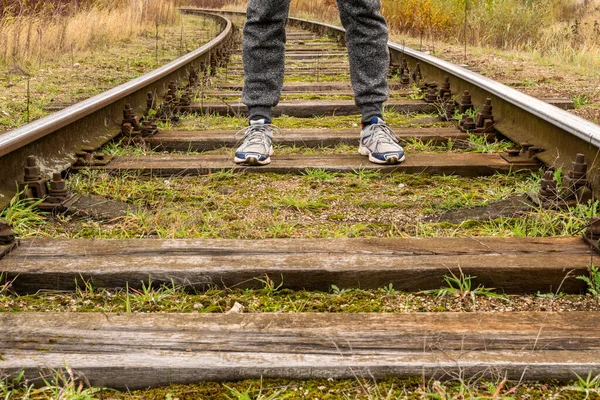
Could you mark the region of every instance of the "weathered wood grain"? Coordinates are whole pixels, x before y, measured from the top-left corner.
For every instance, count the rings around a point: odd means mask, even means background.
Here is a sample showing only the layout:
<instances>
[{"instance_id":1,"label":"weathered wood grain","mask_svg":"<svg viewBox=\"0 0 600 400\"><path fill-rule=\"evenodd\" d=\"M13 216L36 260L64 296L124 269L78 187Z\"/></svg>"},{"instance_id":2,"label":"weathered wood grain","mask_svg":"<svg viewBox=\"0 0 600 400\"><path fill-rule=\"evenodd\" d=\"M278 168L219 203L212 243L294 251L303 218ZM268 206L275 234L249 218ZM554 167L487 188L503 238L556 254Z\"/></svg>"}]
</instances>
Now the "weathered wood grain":
<instances>
[{"instance_id":1,"label":"weathered wood grain","mask_svg":"<svg viewBox=\"0 0 600 400\"><path fill-rule=\"evenodd\" d=\"M352 89L350 82L294 82L292 83L285 83L283 87L283 92L291 91L296 92L306 92L325 91L348 90ZM233 83L216 83L215 87L224 90L232 90L241 91L243 88L243 84ZM407 89L407 85L402 85L396 82L389 82L390 90L398 90Z\"/></svg>"},{"instance_id":2,"label":"weathered wood grain","mask_svg":"<svg viewBox=\"0 0 600 400\"><path fill-rule=\"evenodd\" d=\"M345 288L373 289L392 284L395 289L406 291L442 288L444 277L451 271L457 274L460 266L466 275L477 276L476 282L506 293L555 292L559 287L562 292L577 293L585 291L585 283L574 277L586 274L591 258L589 246L580 238L482 238L395 239L335 239L205 240L99 240L24 239L19 248L0 261L0 270L8 280L15 279L11 288L19 293L31 293L41 289L58 290L75 290L77 281L81 288L84 279L99 288L139 287L150 279L157 285L174 283L190 288L202 290L208 287L260 288L263 284L256 279L266 276L290 289L328 290L332 284Z\"/></svg>"},{"instance_id":3,"label":"weathered wood grain","mask_svg":"<svg viewBox=\"0 0 600 400\"><path fill-rule=\"evenodd\" d=\"M356 115L360 114L359 108L355 105L354 100L291 100L293 101L281 102L272 110L273 116L287 115L295 117L308 118L315 116L326 115L336 115L340 116L349 115ZM200 103L194 103L190 106L186 107L180 107L180 111L187 112L224 115L247 115L247 108L242 102L234 101L225 103L208 102ZM386 103L386 110L391 111L405 113L431 113L436 111L435 105L426 103L420 100L391 100Z\"/></svg>"},{"instance_id":4,"label":"weathered wood grain","mask_svg":"<svg viewBox=\"0 0 600 400\"><path fill-rule=\"evenodd\" d=\"M318 168L334 172L351 172L359 169L377 170L383 173L419 173L470 176L487 176L499 173L538 170L540 165L535 162L514 164L509 163L498 154L460 153L448 153L444 154L409 154L404 163L397 165L379 165L369 162L367 158L359 155L273 156L271 164L263 166L252 166L236 165L233 161L233 155L158 155L134 157L115 157L107 166L83 167L72 167L75 171L89 168L115 172L134 171L151 176L200 175L223 171L229 171L251 173L288 173L299 174L311 169Z\"/></svg>"},{"instance_id":5,"label":"weathered wood grain","mask_svg":"<svg viewBox=\"0 0 600 400\"><path fill-rule=\"evenodd\" d=\"M241 137L234 137L236 131L214 130L212 131L162 131L153 136L144 138L144 142L154 149L168 151L197 151L217 149L224 147L234 147L239 145ZM273 142L280 145L310 147L333 147L339 144L358 145L359 129L334 130L318 129L296 129L292 130L282 129L280 135L274 135ZM434 127L430 128L408 128L394 130L402 143L414 139L433 144L444 144L450 141L469 140L468 134L460 132L454 127Z\"/></svg>"},{"instance_id":6,"label":"weathered wood grain","mask_svg":"<svg viewBox=\"0 0 600 400\"><path fill-rule=\"evenodd\" d=\"M27 380L39 382L39 369L60 369L67 365L77 374L88 379L93 385L129 389L192 383L207 380L236 380L262 377L303 379L312 378L382 378L386 376L418 376L444 378L493 376L530 380L545 378L573 379L576 373L583 376L600 374L600 334L597 325L600 312L570 312L566 313L463 313L369 314L198 314L0 313L3 334L0 338L0 370L11 376L25 370Z\"/></svg>"}]
</instances>

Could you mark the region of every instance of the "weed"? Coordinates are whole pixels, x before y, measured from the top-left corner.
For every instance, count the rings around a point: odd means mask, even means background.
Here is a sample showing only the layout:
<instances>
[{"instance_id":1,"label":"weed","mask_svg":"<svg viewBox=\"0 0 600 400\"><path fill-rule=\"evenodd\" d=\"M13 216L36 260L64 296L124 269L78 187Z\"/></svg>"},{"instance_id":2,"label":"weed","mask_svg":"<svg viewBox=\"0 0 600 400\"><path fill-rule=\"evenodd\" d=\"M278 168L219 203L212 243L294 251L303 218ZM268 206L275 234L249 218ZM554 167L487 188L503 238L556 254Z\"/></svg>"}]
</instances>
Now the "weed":
<instances>
[{"instance_id":1,"label":"weed","mask_svg":"<svg viewBox=\"0 0 600 400\"><path fill-rule=\"evenodd\" d=\"M575 373L577 381L566 389L580 392L584 392L586 395L585 399L589 398L590 394L593 393L598 394L600 391L600 375L592 376L591 371L585 378Z\"/></svg>"},{"instance_id":2,"label":"weed","mask_svg":"<svg viewBox=\"0 0 600 400\"><path fill-rule=\"evenodd\" d=\"M393 283L389 283L389 285L383 287L383 291L386 293L391 294L399 293L398 292L397 290L393 288Z\"/></svg>"},{"instance_id":3,"label":"weed","mask_svg":"<svg viewBox=\"0 0 600 400\"><path fill-rule=\"evenodd\" d=\"M439 297L444 297L447 295L451 295L459 298L463 300L470 297L474 305L477 297L475 296L492 297L504 299L507 298L494 292L495 288L486 288L482 285L478 285L477 288L473 289L473 279L476 279L476 276L466 276L460 267L458 276L449 270L451 276L445 275L444 280L448 286L438 289L422 291L422 293L433 294Z\"/></svg>"},{"instance_id":4,"label":"weed","mask_svg":"<svg viewBox=\"0 0 600 400\"><path fill-rule=\"evenodd\" d=\"M40 199L35 201L28 199L21 199L22 192L16 194L10 201L8 206L4 210L0 211L0 219L5 220L8 225L12 228L17 236L22 237L26 237L33 236L39 228L46 223L45 215L47 215L47 213L40 211L36 208L44 199Z\"/></svg>"},{"instance_id":5,"label":"weed","mask_svg":"<svg viewBox=\"0 0 600 400\"><path fill-rule=\"evenodd\" d=\"M586 106L590 100L587 95L576 95L572 97L572 99L575 109L577 109L582 108Z\"/></svg>"},{"instance_id":6,"label":"weed","mask_svg":"<svg viewBox=\"0 0 600 400\"><path fill-rule=\"evenodd\" d=\"M585 281L588 286L588 292L594 296L600 296L600 272L598 268L593 265L589 266L589 276L577 276L576 278Z\"/></svg>"},{"instance_id":7,"label":"weed","mask_svg":"<svg viewBox=\"0 0 600 400\"><path fill-rule=\"evenodd\" d=\"M502 152L514 147L514 144L510 142L501 140L495 140L491 142L488 140L486 135L481 135L470 133L468 133L469 137L469 147L471 151L478 153L495 153Z\"/></svg>"},{"instance_id":8,"label":"weed","mask_svg":"<svg viewBox=\"0 0 600 400\"><path fill-rule=\"evenodd\" d=\"M336 175L324 169L320 168L309 168L303 172L302 171L302 176L308 180L321 182L330 181L334 180Z\"/></svg>"},{"instance_id":9,"label":"weed","mask_svg":"<svg viewBox=\"0 0 600 400\"><path fill-rule=\"evenodd\" d=\"M263 284L263 291L270 295L277 293L283 286L283 276L281 276L281 280L279 284L277 286L275 283L266 273L264 279L258 278L254 278L254 279Z\"/></svg>"},{"instance_id":10,"label":"weed","mask_svg":"<svg viewBox=\"0 0 600 400\"><path fill-rule=\"evenodd\" d=\"M348 293L351 289L345 289L347 288L341 289L336 285L332 284L330 287L330 290L332 294L336 295L340 295Z\"/></svg>"},{"instance_id":11,"label":"weed","mask_svg":"<svg viewBox=\"0 0 600 400\"><path fill-rule=\"evenodd\" d=\"M243 391L238 390L237 388L224 385L230 393L225 395L225 397L230 400L273 400L284 399L289 397L294 393L285 393L286 388L276 390L269 394L263 394L263 382L261 377L259 388L255 389L254 385L249 386Z\"/></svg>"},{"instance_id":12,"label":"weed","mask_svg":"<svg viewBox=\"0 0 600 400\"><path fill-rule=\"evenodd\" d=\"M295 209L299 212L303 210L310 211L317 211L329 208L328 205L318 200L308 199L303 200L297 199L293 197L285 197L281 199L280 206L291 207Z\"/></svg>"}]
</instances>

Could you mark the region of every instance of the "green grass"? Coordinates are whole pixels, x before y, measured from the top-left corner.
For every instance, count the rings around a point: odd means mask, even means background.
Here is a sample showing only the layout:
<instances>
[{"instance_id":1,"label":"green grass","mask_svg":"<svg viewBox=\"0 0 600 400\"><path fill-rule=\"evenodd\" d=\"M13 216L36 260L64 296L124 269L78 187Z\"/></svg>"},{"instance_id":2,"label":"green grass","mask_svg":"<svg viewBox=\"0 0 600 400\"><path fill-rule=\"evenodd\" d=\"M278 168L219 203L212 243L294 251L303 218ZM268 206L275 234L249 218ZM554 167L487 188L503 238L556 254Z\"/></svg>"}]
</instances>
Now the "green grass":
<instances>
[{"instance_id":1,"label":"green grass","mask_svg":"<svg viewBox=\"0 0 600 400\"><path fill-rule=\"evenodd\" d=\"M439 289L427 290L422 293L433 294L439 297L452 296L464 300L470 297L474 305L478 296L489 297L495 297L501 299L507 300L507 297L497 294L494 288L487 288L482 285L479 285L475 288L473 288L473 280L476 279L476 276L465 275L459 265L459 271L458 275L449 270L450 275L444 276L444 282L448 285Z\"/></svg>"},{"instance_id":2,"label":"green grass","mask_svg":"<svg viewBox=\"0 0 600 400\"><path fill-rule=\"evenodd\" d=\"M474 277L458 282L461 277L452 277L446 280L448 288L414 293L401 292L390 284L378 289L360 289L332 284L328 292L287 289L281 277L262 276L246 283L254 289L232 289L208 288L204 291L183 287L173 283L162 285L148 280L127 284L121 289L104 289L80 282L77 290L56 292L41 291L35 294L19 295L10 290L0 293L0 306L7 312L44 312L50 310L57 312L151 313L156 312L179 313L225 313L237 304L243 306L244 313L369 313L467 312L552 311L566 310L573 311L600 311L600 303L597 297L565 294L550 296L544 293L532 295L500 295L488 288L470 286Z\"/></svg>"},{"instance_id":3,"label":"green grass","mask_svg":"<svg viewBox=\"0 0 600 400\"><path fill-rule=\"evenodd\" d=\"M344 116L316 116L312 118L302 118L285 116L274 117L272 123L282 129L314 129L318 128L329 129L356 129L357 135L357 139L360 131L360 116L356 115ZM178 126L178 130L227 130L236 131L247 126L248 123L246 118L242 116L232 117L213 115L188 115L182 124ZM421 114L409 115L401 113L391 112L385 112L386 122L392 127L405 126L431 116L427 114Z\"/></svg>"},{"instance_id":4,"label":"green grass","mask_svg":"<svg viewBox=\"0 0 600 400\"><path fill-rule=\"evenodd\" d=\"M589 269L589 276L578 276L577 279L583 280L588 286L588 291L591 295L596 296L600 296L600 272L598 268L593 265L591 265Z\"/></svg>"},{"instance_id":5,"label":"green grass","mask_svg":"<svg viewBox=\"0 0 600 400\"><path fill-rule=\"evenodd\" d=\"M397 174L381 175L375 170L360 169L349 173L340 174L319 170L309 170L302 176L271 174L238 174L228 171L196 177L146 178L133 173L110 175L104 172L89 170L73 175L67 183L75 193L88 193L132 204L136 210L124 218L112 221L83 220L71 216L49 217L29 210L17 218L23 205L13 198L15 206L4 211L18 228L20 237L37 236L83 238L238 238L257 239L269 237L325 238L365 236L370 237L391 237L448 235L451 228L453 235L493 234L516 235L506 225L531 224L534 217L542 218L534 213L512 220L488 222L449 228L421 222L425 215L458 208L478 206L531 190L538 176L500 175L472 179L462 177ZM535 232L529 229L528 234L560 235L577 230L593 211L582 206L567 212L546 211L539 215L555 216L539 223L548 225L548 232ZM562 219L565 224L564 230L555 223Z\"/></svg>"},{"instance_id":6,"label":"green grass","mask_svg":"<svg viewBox=\"0 0 600 400\"><path fill-rule=\"evenodd\" d=\"M35 207L42 202L42 199L35 201L27 199L19 199L20 193L11 199L7 207L0 211L0 219L5 221L13 230L17 237L23 238L35 236L46 223L46 213L40 211Z\"/></svg>"}]
</instances>

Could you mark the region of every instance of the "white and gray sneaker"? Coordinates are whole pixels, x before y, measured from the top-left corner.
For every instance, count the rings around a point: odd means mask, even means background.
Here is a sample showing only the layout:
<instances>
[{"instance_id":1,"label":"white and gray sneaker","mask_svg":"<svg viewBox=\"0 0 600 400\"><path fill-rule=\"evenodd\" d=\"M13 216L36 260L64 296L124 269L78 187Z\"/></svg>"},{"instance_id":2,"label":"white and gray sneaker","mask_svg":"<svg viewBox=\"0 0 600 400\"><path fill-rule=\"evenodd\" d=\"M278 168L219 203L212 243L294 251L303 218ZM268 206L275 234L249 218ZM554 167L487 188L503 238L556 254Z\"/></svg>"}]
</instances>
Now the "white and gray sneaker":
<instances>
[{"instance_id":1,"label":"white and gray sneaker","mask_svg":"<svg viewBox=\"0 0 600 400\"><path fill-rule=\"evenodd\" d=\"M250 121L249 126L236 134L244 133L243 142L236 151L234 157L234 162L239 164L260 165L265 165L271 162L270 156L273 155L273 148L272 144L273 130L269 120L264 119Z\"/></svg>"},{"instance_id":2,"label":"white and gray sneaker","mask_svg":"<svg viewBox=\"0 0 600 400\"><path fill-rule=\"evenodd\" d=\"M384 121L377 117L373 117L368 125L363 125L360 136L359 154L369 157L369 161L378 164L399 164L405 160L405 156L404 149L401 147L395 134Z\"/></svg>"}]
</instances>

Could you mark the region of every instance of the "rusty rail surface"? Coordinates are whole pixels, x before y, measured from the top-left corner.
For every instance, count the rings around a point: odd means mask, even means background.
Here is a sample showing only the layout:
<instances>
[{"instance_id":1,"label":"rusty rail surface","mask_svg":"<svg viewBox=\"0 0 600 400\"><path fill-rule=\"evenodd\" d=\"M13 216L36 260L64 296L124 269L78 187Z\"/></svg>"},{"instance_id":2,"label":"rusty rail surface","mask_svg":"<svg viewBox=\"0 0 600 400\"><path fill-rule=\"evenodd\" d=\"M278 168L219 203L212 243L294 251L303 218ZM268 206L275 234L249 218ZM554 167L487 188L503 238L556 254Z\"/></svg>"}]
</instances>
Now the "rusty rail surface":
<instances>
[{"instance_id":1,"label":"rusty rail surface","mask_svg":"<svg viewBox=\"0 0 600 400\"><path fill-rule=\"evenodd\" d=\"M217 49L227 44L233 33L233 26L230 20L222 16L195 10L181 10L185 13L205 15L215 20L221 27L220 33L210 42L187 54L155 70L89 99L18 128L0 135L0 208L5 207L16 192L16 181L22 177L27 156L32 155L37 156L43 175L50 176L53 172L66 170L75 160L75 153L85 146L97 148L116 136L119 132L125 104L130 103L133 109L142 113L146 105L147 94L150 90L160 96L167 91L169 82L186 80L191 69L197 69L202 63L209 63Z\"/></svg>"},{"instance_id":2,"label":"rusty rail surface","mask_svg":"<svg viewBox=\"0 0 600 400\"><path fill-rule=\"evenodd\" d=\"M535 155L539 160L551 167L567 169L578 153L584 154L590 166L588 178L596 189L600 186L600 175L596 171L600 160L598 156L600 147L600 126L563 110L464 68L410 48L390 41L388 45L392 62L398 64L405 58L412 70L418 61L424 82L441 82L449 76L452 91L454 96L462 94L465 89L470 91L475 107L480 107L489 98L492 102L496 131L518 144L528 144L545 150ZM324 23L289 17L289 23L320 34L325 34L345 41L345 30L340 27ZM240 15L244 12L212 10L219 13Z\"/></svg>"}]
</instances>

